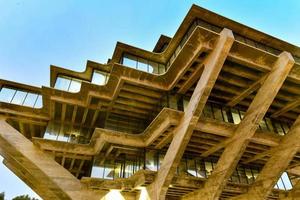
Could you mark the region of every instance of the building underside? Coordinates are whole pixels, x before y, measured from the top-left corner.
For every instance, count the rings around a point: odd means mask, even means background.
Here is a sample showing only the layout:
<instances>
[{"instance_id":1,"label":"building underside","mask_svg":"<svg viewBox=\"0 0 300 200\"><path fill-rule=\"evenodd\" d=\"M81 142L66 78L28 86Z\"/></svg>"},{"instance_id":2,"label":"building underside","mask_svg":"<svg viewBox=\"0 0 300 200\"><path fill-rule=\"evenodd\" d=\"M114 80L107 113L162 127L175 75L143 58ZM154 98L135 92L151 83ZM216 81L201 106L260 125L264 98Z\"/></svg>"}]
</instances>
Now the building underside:
<instances>
[{"instance_id":1,"label":"building underside","mask_svg":"<svg viewBox=\"0 0 300 200\"><path fill-rule=\"evenodd\" d=\"M222 199L254 199L285 200L300 199L300 117L300 48L194 5L193 5L173 37L161 36L152 52L118 42L112 57L105 65L88 60L85 72L76 72L51 65L51 86L40 88L0 79L0 153L4 158L4 164L44 199L89 199L178 200L205 199L209 200Z\"/></svg>"}]
</instances>

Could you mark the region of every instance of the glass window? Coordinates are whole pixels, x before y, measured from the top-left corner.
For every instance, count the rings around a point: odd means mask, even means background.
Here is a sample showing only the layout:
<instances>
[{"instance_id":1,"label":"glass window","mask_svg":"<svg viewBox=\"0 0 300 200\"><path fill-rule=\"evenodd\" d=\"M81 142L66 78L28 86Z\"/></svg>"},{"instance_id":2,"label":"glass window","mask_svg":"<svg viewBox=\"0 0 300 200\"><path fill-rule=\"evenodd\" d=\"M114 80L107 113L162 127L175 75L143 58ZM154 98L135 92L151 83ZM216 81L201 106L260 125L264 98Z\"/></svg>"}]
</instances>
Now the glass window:
<instances>
[{"instance_id":1,"label":"glass window","mask_svg":"<svg viewBox=\"0 0 300 200\"><path fill-rule=\"evenodd\" d=\"M113 163L112 163L108 161L106 161L104 167L105 165L103 178L106 179L113 179L114 177L114 167Z\"/></svg>"},{"instance_id":2,"label":"glass window","mask_svg":"<svg viewBox=\"0 0 300 200\"><path fill-rule=\"evenodd\" d=\"M104 168L105 167L99 166L93 166L92 168L91 177L102 178L103 178Z\"/></svg>"},{"instance_id":3,"label":"glass window","mask_svg":"<svg viewBox=\"0 0 300 200\"><path fill-rule=\"evenodd\" d=\"M196 160L192 159L187 159L187 170L188 174L193 176L197 177L196 162Z\"/></svg>"},{"instance_id":4,"label":"glass window","mask_svg":"<svg viewBox=\"0 0 300 200\"><path fill-rule=\"evenodd\" d=\"M268 131L268 127L266 123L265 119L262 119L259 124L260 127L262 131Z\"/></svg>"},{"instance_id":5,"label":"glass window","mask_svg":"<svg viewBox=\"0 0 300 200\"><path fill-rule=\"evenodd\" d=\"M22 105L24 101L27 94L27 92L19 91L17 91L12 100L11 103L16 104Z\"/></svg>"},{"instance_id":6,"label":"glass window","mask_svg":"<svg viewBox=\"0 0 300 200\"><path fill-rule=\"evenodd\" d=\"M136 69L137 67L137 58L134 56L127 54L125 54L123 58L123 62L122 64L129 67L134 68Z\"/></svg>"},{"instance_id":7,"label":"glass window","mask_svg":"<svg viewBox=\"0 0 300 200\"><path fill-rule=\"evenodd\" d=\"M28 93L25 100L23 104L25 106L34 107L34 105L37 99L38 95L33 93Z\"/></svg>"},{"instance_id":8,"label":"glass window","mask_svg":"<svg viewBox=\"0 0 300 200\"><path fill-rule=\"evenodd\" d=\"M240 181L239 175L237 171L238 170L234 170L234 171L231 177L232 182L239 183Z\"/></svg>"},{"instance_id":9,"label":"glass window","mask_svg":"<svg viewBox=\"0 0 300 200\"><path fill-rule=\"evenodd\" d=\"M289 190L293 188L292 185L292 184L289 178L287 173L285 172L284 171L281 177L282 180L286 190Z\"/></svg>"},{"instance_id":10,"label":"glass window","mask_svg":"<svg viewBox=\"0 0 300 200\"><path fill-rule=\"evenodd\" d=\"M40 95L38 95L38 97L35 103L34 108L42 108L43 106L42 96Z\"/></svg>"},{"instance_id":11,"label":"glass window","mask_svg":"<svg viewBox=\"0 0 300 200\"><path fill-rule=\"evenodd\" d=\"M205 168L207 177L208 176L210 176L213 170L213 167L211 162L205 162Z\"/></svg>"},{"instance_id":12,"label":"glass window","mask_svg":"<svg viewBox=\"0 0 300 200\"><path fill-rule=\"evenodd\" d=\"M254 182L254 178L252 174L251 169L247 168L245 170L245 176L246 174L248 184L250 184Z\"/></svg>"},{"instance_id":13,"label":"glass window","mask_svg":"<svg viewBox=\"0 0 300 200\"><path fill-rule=\"evenodd\" d=\"M231 109L232 115L233 120L234 124L238 124L242 121L241 120L238 110L234 109Z\"/></svg>"},{"instance_id":14,"label":"glass window","mask_svg":"<svg viewBox=\"0 0 300 200\"><path fill-rule=\"evenodd\" d=\"M225 122L229 122L229 121L226 110L222 109L223 118Z\"/></svg>"},{"instance_id":15,"label":"glass window","mask_svg":"<svg viewBox=\"0 0 300 200\"><path fill-rule=\"evenodd\" d=\"M289 127L287 123L285 122L281 122L282 127L285 134L287 134L289 130Z\"/></svg>"},{"instance_id":16,"label":"glass window","mask_svg":"<svg viewBox=\"0 0 300 200\"><path fill-rule=\"evenodd\" d=\"M255 180L256 179L258 175L258 170L256 169L252 169L252 173Z\"/></svg>"},{"instance_id":17,"label":"glass window","mask_svg":"<svg viewBox=\"0 0 300 200\"><path fill-rule=\"evenodd\" d=\"M147 60L140 58L138 60L138 65L137 69L143 71L148 72L148 67Z\"/></svg>"},{"instance_id":18,"label":"glass window","mask_svg":"<svg viewBox=\"0 0 300 200\"><path fill-rule=\"evenodd\" d=\"M197 176L197 177L206 178L206 172L204 162L200 160L197 160L196 164Z\"/></svg>"},{"instance_id":19,"label":"glass window","mask_svg":"<svg viewBox=\"0 0 300 200\"><path fill-rule=\"evenodd\" d=\"M71 92L76 93L74 92L79 92L81 87L81 81L76 79L72 79L70 86L68 91Z\"/></svg>"},{"instance_id":20,"label":"glass window","mask_svg":"<svg viewBox=\"0 0 300 200\"><path fill-rule=\"evenodd\" d=\"M107 82L107 74L103 72L98 71L94 71L92 79L91 83L92 82L94 84L101 85L105 85Z\"/></svg>"},{"instance_id":21,"label":"glass window","mask_svg":"<svg viewBox=\"0 0 300 200\"><path fill-rule=\"evenodd\" d=\"M274 132L274 130L271 119L269 118L265 118L266 123L269 130L269 131Z\"/></svg>"},{"instance_id":22,"label":"glass window","mask_svg":"<svg viewBox=\"0 0 300 200\"><path fill-rule=\"evenodd\" d=\"M68 91L71 81L71 79L66 77L57 77L56 84L55 83L55 88L58 89L66 91Z\"/></svg>"},{"instance_id":23,"label":"glass window","mask_svg":"<svg viewBox=\"0 0 300 200\"><path fill-rule=\"evenodd\" d=\"M146 154L146 169L154 171L156 171L158 167L157 164L157 155L155 151L147 151Z\"/></svg>"},{"instance_id":24,"label":"glass window","mask_svg":"<svg viewBox=\"0 0 300 200\"><path fill-rule=\"evenodd\" d=\"M165 65L161 64L159 64L159 74L161 74L165 73L166 69Z\"/></svg>"},{"instance_id":25,"label":"glass window","mask_svg":"<svg viewBox=\"0 0 300 200\"><path fill-rule=\"evenodd\" d=\"M12 99L15 94L16 90L4 87L3 87L0 92L0 100L1 102L5 102L10 103Z\"/></svg>"},{"instance_id":26,"label":"glass window","mask_svg":"<svg viewBox=\"0 0 300 200\"><path fill-rule=\"evenodd\" d=\"M243 167L238 167L237 170L239 177L240 182L244 184L247 184L248 182L245 170Z\"/></svg>"},{"instance_id":27,"label":"glass window","mask_svg":"<svg viewBox=\"0 0 300 200\"><path fill-rule=\"evenodd\" d=\"M42 138L52 140L56 140L57 136L53 133L49 132L45 132L44 137Z\"/></svg>"},{"instance_id":28,"label":"glass window","mask_svg":"<svg viewBox=\"0 0 300 200\"><path fill-rule=\"evenodd\" d=\"M214 119L221 121L223 121L223 118L221 108L219 105L213 105L213 111Z\"/></svg>"},{"instance_id":29,"label":"glass window","mask_svg":"<svg viewBox=\"0 0 300 200\"><path fill-rule=\"evenodd\" d=\"M183 108L185 112L187 108L188 107L189 101L188 99L183 99Z\"/></svg>"},{"instance_id":30,"label":"glass window","mask_svg":"<svg viewBox=\"0 0 300 200\"><path fill-rule=\"evenodd\" d=\"M280 177L277 183L278 189L285 190L285 187L283 182L281 178Z\"/></svg>"},{"instance_id":31,"label":"glass window","mask_svg":"<svg viewBox=\"0 0 300 200\"><path fill-rule=\"evenodd\" d=\"M209 118L213 118L213 115L211 105L210 103L207 103L204 108L203 111L205 117Z\"/></svg>"},{"instance_id":32,"label":"glass window","mask_svg":"<svg viewBox=\"0 0 300 200\"><path fill-rule=\"evenodd\" d=\"M159 67L158 63L153 62L149 61L149 66L148 64L149 70L149 72L152 73L152 72L157 74L161 73L159 71Z\"/></svg>"},{"instance_id":33,"label":"glass window","mask_svg":"<svg viewBox=\"0 0 300 200\"><path fill-rule=\"evenodd\" d=\"M276 128L276 132L280 135L284 135L285 134L283 129L282 128L280 123L278 122L274 122L275 128Z\"/></svg>"}]
</instances>

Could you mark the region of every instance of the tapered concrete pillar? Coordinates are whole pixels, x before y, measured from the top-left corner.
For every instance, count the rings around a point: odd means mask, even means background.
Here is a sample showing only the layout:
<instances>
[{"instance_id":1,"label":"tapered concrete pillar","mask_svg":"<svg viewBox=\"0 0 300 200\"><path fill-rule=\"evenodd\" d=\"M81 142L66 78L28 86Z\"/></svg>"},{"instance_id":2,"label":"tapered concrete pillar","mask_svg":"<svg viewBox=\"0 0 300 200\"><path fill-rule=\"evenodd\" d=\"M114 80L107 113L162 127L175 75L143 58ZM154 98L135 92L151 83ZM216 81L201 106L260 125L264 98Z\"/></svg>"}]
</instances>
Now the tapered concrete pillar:
<instances>
[{"instance_id":1,"label":"tapered concrete pillar","mask_svg":"<svg viewBox=\"0 0 300 200\"><path fill-rule=\"evenodd\" d=\"M8 161L7 165L14 171L16 175L22 175L20 178L22 179L36 190L42 189L40 191L36 191L43 199L48 200L56 199L61 200L99 200L103 194L86 189L77 178L76 178L68 171L60 165L51 157L44 153L29 140L16 130L10 126L7 122L2 119L0 121L0 154ZM22 168L13 167L18 166ZM49 193L46 195L42 194Z\"/></svg>"},{"instance_id":2,"label":"tapered concrete pillar","mask_svg":"<svg viewBox=\"0 0 300 200\"><path fill-rule=\"evenodd\" d=\"M268 76L259 90L253 101L250 105L243 119L238 126L221 156L212 174L206 182L203 189L197 190L192 193L185 195L183 199L194 200L218 200L222 192L222 191L237 165L248 144L249 140L254 134L268 109L290 71L294 63L294 60L290 53L282 52L275 63Z\"/></svg>"},{"instance_id":3,"label":"tapered concrete pillar","mask_svg":"<svg viewBox=\"0 0 300 200\"><path fill-rule=\"evenodd\" d=\"M252 200L266 199L274 187L281 175L286 169L296 153L299 149L300 145L299 143L300 139L300 115L295 122L286 136L285 135L279 146L275 147L272 151L273 152L270 158L265 165L262 170L259 174L253 185L246 194L239 196L233 199L248 199L251 197Z\"/></svg>"},{"instance_id":4,"label":"tapered concrete pillar","mask_svg":"<svg viewBox=\"0 0 300 200\"><path fill-rule=\"evenodd\" d=\"M189 103L186 111L180 121L178 126L174 131L174 136L172 141L166 154L160 169L159 170L155 180L147 189L150 196L151 200L161 200L165 199L165 196L169 186L176 171L178 165L189 141L195 127L206 103L209 95L214 85L220 71L224 63L232 45L234 38L232 33L233 32L225 28L221 33L219 38L215 45L214 49L204 63L204 70L199 80Z\"/></svg>"}]
</instances>

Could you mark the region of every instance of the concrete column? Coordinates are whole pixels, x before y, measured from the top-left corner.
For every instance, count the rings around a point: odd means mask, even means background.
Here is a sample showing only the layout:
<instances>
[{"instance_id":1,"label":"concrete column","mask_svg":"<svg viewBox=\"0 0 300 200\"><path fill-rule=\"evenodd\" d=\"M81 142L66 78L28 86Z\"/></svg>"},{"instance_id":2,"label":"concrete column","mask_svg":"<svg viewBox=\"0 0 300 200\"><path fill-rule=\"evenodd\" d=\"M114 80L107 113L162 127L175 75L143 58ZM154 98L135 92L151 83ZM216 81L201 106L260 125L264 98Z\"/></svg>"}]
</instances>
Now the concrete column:
<instances>
[{"instance_id":1,"label":"concrete column","mask_svg":"<svg viewBox=\"0 0 300 200\"><path fill-rule=\"evenodd\" d=\"M246 113L244 118L234 132L233 136L229 140L212 174L206 182L203 188L186 195L183 199L194 200L218 200L222 192L222 191L237 165L248 144L249 140L254 134L264 116L279 90L290 71L294 63L294 60L290 53L284 52L281 53L259 91L250 105Z\"/></svg>"},{"instance_id":2,"label":"concrete column","mask_svg":"<svg viewBox=\"0 0 300 200\"><path fill-rule=\"evenodd\" d=\"M10 126L7 122L2 119L0 121L0 153L7 162L8 165L15 165L21 167L21 169L16 169L16 167L11 166L16 175L22 174L21 180L27 179L26 183L30 183L29 186L33 186L35 190L42 189L36 193L41 194L43 199L52 199L65 200L84 200L88 199L93 200L100 200L103 194L86 189L77 178L76 178L68 171L60 165L51 157L44 153L29 140L16 130ZM47 191L50 194L44 195Z\"/></svg>"},{"instance_id":3,"label":"concrete column","mask_svg":"<svg viewBox=\"0 0 300 200\"><path fill-rule=\"evenodd\" d=\"M205 62L204 66L204 70L200 78L194 91L186 111L180 121L178 126L174 130L174 136L172 141L166 154L161 167L159 170L155 180L147 189L151 200L161 200L165 199L166 193L176 171L178 165L189 141L195 127L206 103L209 95L214 85L220 71L225 61L228 54L233 43L234 39L232 31L225 29L221 33L219 38L216 43L214 50L210 54ZM195 52L196 54L199 52Z\"/></svg>"},{"instance_id":4,"label":"concrete column","mask_svg":"<svg viewBox=\"0 0 300 200\"><path fill-rule=\"evenodd\" d=\"M272 190L283 172L285 171L289 164L292 159L299 149L300 145L299 143L300 139L300 115L291 128L287 135L286 135L278 146L274 148L273 153L259 174L253 185L246 194L239 196L233 199L248 199L251 197L252 200L266 199L269 194Z\"/></svg>"}]
</instances>

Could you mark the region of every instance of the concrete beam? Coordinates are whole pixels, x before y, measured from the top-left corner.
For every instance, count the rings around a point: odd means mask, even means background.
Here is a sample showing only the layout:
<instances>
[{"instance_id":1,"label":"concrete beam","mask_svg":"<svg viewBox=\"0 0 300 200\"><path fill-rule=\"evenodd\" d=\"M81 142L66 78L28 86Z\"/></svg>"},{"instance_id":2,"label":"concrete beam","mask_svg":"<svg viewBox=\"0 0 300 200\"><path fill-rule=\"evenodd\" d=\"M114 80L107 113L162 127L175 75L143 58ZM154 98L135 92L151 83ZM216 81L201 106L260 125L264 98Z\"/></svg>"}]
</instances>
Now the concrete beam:
<instances>
[{"instance_id":1,"label":"concrete beam","mask_svg":"<svg viewBox=\"0 0 300 200\"><path fill-rule=\"evenodd\" d=\"M7 160L12 160L17 163L31 175L26 177L33 181L38 181L31 184L34 185L39 185L45 189L47 188L49 193L51 193L51 197L55 196L55 199L62 200L77 200L92 199L99 200L99 193L90 191L83 187L79 180L77 179L69 172L56 162L53 158L48 155L44 153L34 145L31 141L27 139L21 134L16 130L9 125L6 121L0 119L0 154ZM42 198L46 200L49 199L48 196L42 196ZM38 194L44 194L44 191L37 191ZM40 189L37 186L36 189ZM17 175L20 173L16 173Z\"/></svg>"},{"instance_id":2,"label":"concrete beam","mask_svg":"<svg viewBox=\"0 0 300 200\"><path fill-rule=\"evenodd\" d=\"M293 125L288 133L277 147L275 147L271 156L259 174L254 183L250 188L246 194L236 197L235 199L245 200L250 198L254 200L265 199L271 192L281 175L286 169L296 153L298 152L300 146L299 142L300 138L300 115Z\"/></svg>"},{"instance_id":3,"label":"concrete beam","mask_svg":"<svg viewBox=\"0 0 300 200\"><path fill-rule=\"evenodd\" d=\"M214 200L219 198L226 183L236 167L246 148L250 140L253 136L259 125L259 123L263 118L268 109L282 85L294 64L294 60L290 53L284 52L279 55L279 56L264 83L253 100L248 109L243 120L240 123L234 132L233 136L230 139L215 168L211 175L206 182L204 188L193 192L183 197L183 199L188 200L194 199L209 200Z\"/></svg>"},{"instance_id":4,"label":"concrete beam","mask_svg":"<svg viewBox=\"0 0 300 200\"><path fill-rule=\"evenodd\" d=\"M268 75L266 75L262 77L258 80L252 84L245 90L238 95L234 97L233 98L230 102L227 103L228 106L232 107L239 103L241 101L249 95L258 89L263 83L267 76Z\"/></svg>"},{"instance_id":5,"label":"concrete beam","mask_svg":"<svg viewBox=\"0 0 300 200\"><path fill-rule=\"evenodd\" d=\"M173 178L177 167L189 141L194 129L196 126L203 109L207 101L209 95L212 89L224 63L229 52L234 39L232 31L227 29L223 29L218 40L216 42L214 50L210 54L204 62L204 69L191 98L186 111L180 121L178 125L174 130L174 136L166 154L161 167L159 170L155 180L151 185L147 187L148 192L152 200L161 200L165 199L165 196ZM196 46L190 47L194 49L193 54L198 54L201 48L195 45Z\"/></svg>"}]
</instances>

